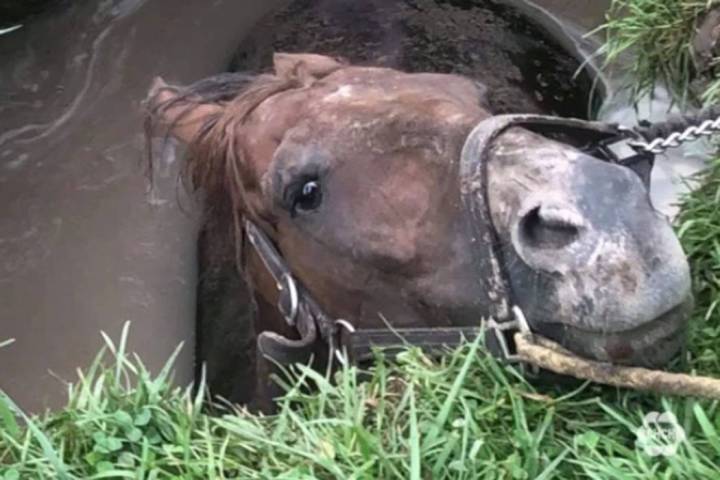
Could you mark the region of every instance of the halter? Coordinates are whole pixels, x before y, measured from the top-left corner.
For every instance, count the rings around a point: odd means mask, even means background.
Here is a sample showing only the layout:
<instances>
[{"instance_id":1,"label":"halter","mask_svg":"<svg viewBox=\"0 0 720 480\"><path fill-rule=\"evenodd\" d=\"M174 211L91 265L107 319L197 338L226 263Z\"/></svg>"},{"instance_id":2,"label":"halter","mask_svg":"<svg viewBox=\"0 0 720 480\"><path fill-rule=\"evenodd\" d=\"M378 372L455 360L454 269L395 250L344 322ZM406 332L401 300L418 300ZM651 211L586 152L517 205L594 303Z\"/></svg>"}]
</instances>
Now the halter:
<instances>
[{"instance_id":1,"label":"halter","mask_svg":"<svg viewBox=\"0 0 720 480\"><path fill-rule=\"evenodd\" d=\"M274 280L278 294L277 309L287 323L297 331L299 339L295 340L268 331L258 334L258 376L267 375L265 386L272 389L269 374L293 363L308 363L314 355L326 356L325 360L358 363L372 360L376 348L392 356L408 346L418 347L431 356L482 335L489 351L503 361L512 362L518 360L513 353L512 334L518 330L530 330L522 311L514 305L508 274L505 269L497 230L492 222L487 195L487 167L490 150L494 142L510 128L519 127L572 146L594 157L629 168L638 174L648 189L655 154L642 144L643 137L640 132L611 124L538 115L498 115L480 122L468 136L462 150L459 175L463 208L472 233L473 259L478 272L487 272L484 285L488 290L490 318L484 322L479 317L477 327L408 328L358 329L350 319L336 319L325 313L310 293L297 280L270 238L251 221L246 220L244 230L251 245Z\"/></svg>"}]
</instances>

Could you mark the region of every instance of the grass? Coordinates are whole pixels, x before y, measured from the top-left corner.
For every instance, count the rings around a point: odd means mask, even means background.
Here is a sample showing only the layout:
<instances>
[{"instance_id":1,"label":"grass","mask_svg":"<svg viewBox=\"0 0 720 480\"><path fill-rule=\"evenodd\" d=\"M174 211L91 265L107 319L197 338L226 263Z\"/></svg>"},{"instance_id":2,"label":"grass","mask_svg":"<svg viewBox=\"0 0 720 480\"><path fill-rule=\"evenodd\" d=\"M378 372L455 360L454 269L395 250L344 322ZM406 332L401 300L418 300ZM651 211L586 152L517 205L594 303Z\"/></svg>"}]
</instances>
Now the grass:
<instances>
[{"instance_id":1,"label":"grass","mask_svg":"<svg viewBox=\"0 0 720 480\"><path fill-rule=\"evenodd\" d=\"M436 362L411 349L392 364L381 357L368 372L346 367L332 380L301 365L288 374L286 395L276 416L264 417L226 406L203 406L204 393L172 386L172 360L155 376L126 347L127 327L116 343L105 337L106 347L68 390L68 405L59 411L28 418L10 399L0 393L0 480L129 478L134 479L332 479L443 479L523 479L580 478L611 479L716 478L720 465L720 402L667 398L586 384L562 387L527 382L514 368L498 364L474 344L464 345ZM609 18L607 54L611 60L633 49L645 52L631 65L637 94L645 92L659 80L672 86L682 99L690 82L688 49L689 19L708 3L687 1L616 0ZM720 158L703 175L702 186L684 198L676 228L692 265L697 304L690 335L687 368L701 374L720 377ZM688 436L674 456L652 457L636 445L636 432L647 412L673 412ZM622 10L630 14L622 19L616 15Z\"/></svg>"},{"instance_id":2,"label":"grass","mask_svg":"<svg viewBox=\"0 0 720 480\"><path fill-rule=\"evenodd\" d=\"M70 389L67 408L35 418L26 418L6 396L0 403L0 477L4 479L85 479L118 478L168 479L275 478L299 479L322 478L361 479L396 478L508 479L587 478L716 478L720 448L718 403L661 398L583 384L575 390L552 387L534 388L510 367L499 365L473 344L465 345L435 363L413 349L403 354L395 364L382 359L367 373L346 367L331 383L324 375L300 366L291 374L293 379L277 416L265 417L227 408L203 409L203 394L171 386L171 360L157 376L151 375L137 357L124 351L127 327L117 345L106 338L106 349ZM689 436L674 457L652 458L635 447L635 431L642 423L643 414L653 410L674 412ZM307 385L312 385L315 393L307 393Z\"/></svg>"},{"instance_id":3,"label":"grass","mask_svg":"<svg viewBox=\"0 0 720 480\"><path fill-rule=\"evenodd\" d=\"M711 8L720 5L717 0L613 0L606 24L600 28L607 36L607 41L601 50L607 65L621 70L630 76L634 99L651 93L658 83L667 87L676 101L682 105L713 104L720 102L720 78L698 74L691 45L698 17ZM719 59L715 59L711 64L717 64Z\"/></svg>"},{"instance_id":4,"label":"grass","mask_svg":"<svg viewBox=\"0 0 720 480\"><path fill-rule=\"evenodd\" d=\"M693 275L694 293L697 305L691 332L691 366L701 371L720 374L720 184L720 158L716 158L700 176L700 187L685 197L677 222L679 235L685 251L689 258Z\"/></svg>"}]
</instances>

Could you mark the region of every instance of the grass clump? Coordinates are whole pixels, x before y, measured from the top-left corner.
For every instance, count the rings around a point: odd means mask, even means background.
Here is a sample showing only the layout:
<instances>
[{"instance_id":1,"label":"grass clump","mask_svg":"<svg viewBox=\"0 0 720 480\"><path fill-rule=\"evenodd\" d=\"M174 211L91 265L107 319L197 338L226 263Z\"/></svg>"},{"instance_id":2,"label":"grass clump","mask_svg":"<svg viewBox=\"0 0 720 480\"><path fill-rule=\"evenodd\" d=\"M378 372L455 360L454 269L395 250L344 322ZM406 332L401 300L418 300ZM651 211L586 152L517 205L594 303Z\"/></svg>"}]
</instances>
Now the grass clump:
<instances>
[{"instance_id":1,"label":"grass clump","mask_svg":"<svg viewBox=\"0 0 720 480\"><path fill-rule=\"evenodd\" d=\"M692 45L698 21L706 12L720 5L717 0L613 0L605 25L600 28L607 34L607 40L601 51L608 67L617 68L629 74L632 82L633 97L638 98L651 93L658 83L667 87L675 99L682 105L701 103L717 103L720 99L720 80L711 76L703 79L696 66L696 58Z\"/></svg>"},{"instance_id":2,"label":"grass clump","mask_svg":"<svg viewBox=\"0 0 720 480\"><path fill-rule=\"evenodd\" d=\"M708 168L697 176L696 181L699 186L689 194L684 197L679 215L677 219L678 233L691 265L696 303L696 307L691 329L690 366L700 371L716 373L720 371L720 156L709 164Z\"/></svg>"},{"instance_id":3,"label":"grass clump","mask_svg":"<svg viewBox=\"0 0 720 480\"><path fill-rule=\"evenodd\" d=\"M25 417L7 397L0 398L0 479L90 479L113 478L150 479L293 479L488 478L539 479L560 478L716 478L720 457L720 414L717 403L663 398L589 385L577 388L533 387L513 368L498 364L474 343L459 348L434 362L412 349L391 364L380 356L369 372L345 367L332 382L324 375L299 365L293 373L277 416L259 416L231 407L203 407L203 393L171 386L171 360L157 376L151 375L138 357L125 353L126 328L117 346L106 338L107 348L69 390L69 403L63 410L32 418ZM643 416L650 411L673 412L688 435L673 457L652 457L634 444Z\"/></svg>"}]
</instances>

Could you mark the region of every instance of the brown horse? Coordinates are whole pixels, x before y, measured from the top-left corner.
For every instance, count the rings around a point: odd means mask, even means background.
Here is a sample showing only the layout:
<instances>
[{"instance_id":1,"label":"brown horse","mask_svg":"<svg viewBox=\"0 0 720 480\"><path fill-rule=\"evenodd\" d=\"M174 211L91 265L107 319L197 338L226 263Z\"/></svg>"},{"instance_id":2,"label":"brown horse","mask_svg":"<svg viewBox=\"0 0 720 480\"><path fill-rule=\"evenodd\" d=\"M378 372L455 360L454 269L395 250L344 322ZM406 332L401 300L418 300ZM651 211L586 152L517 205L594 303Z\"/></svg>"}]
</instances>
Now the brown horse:
<instances>
[{"instance_id":1,"label":"brown horse","mask_svg":"<svg viewBox=\"0 0 720 480\"><path fill-rule=\"evenodd\" d=\"M273 74L254 76L224 74L182 89L157 82L150 96L150 115L190 148L184 176L205 194L213 226L207 235L241 235L242 219L249 219L272 239L296 278L331 317L350 319L357 328L382 327L386 320L395 327L476 325L491 313L496 288L490 276L477 269L472 255L492 240L472 235L462 204L458 173L463 146L474 126L490 117L482 88L468 78L446 74L408 74L393 69L350 66L325 56L306 54L276 54ZM667 221L652 206L642 181L628 169L595 159L567 145L515 127L500 138L492 148L487 166L487 201L501 262L515 303L523 309L533 329L555 339L581 355L628 364L659 365L671 358L682 344L691 299L688 263ZM239 249L257 313L254 330L294 334L275 309L276 287L254 251ZM217 327L226 347L213 356L234 383L242 382L240 361L251 367L253 345L246 311L237 310L238 318ZM250 399L240 388L219 392L238 400ZM231 285L241 296L243 285Z\"/></svg>"}]
</instances>

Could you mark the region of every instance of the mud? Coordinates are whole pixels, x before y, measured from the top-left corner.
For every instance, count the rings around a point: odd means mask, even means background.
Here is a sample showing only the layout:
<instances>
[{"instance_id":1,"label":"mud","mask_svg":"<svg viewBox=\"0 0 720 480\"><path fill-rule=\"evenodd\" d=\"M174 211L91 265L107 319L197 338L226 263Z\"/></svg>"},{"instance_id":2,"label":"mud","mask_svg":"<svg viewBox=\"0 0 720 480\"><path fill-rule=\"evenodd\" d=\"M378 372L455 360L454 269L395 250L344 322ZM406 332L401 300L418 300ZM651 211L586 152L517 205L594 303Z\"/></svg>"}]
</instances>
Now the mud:
<instances>
[{"instance_id":1,"label":"mud","mask_svg":"<svg viewBox=\"0 0 720 480\"><path fill-rule=\"evenodd\" d=\"M588 97L592 87L592 81L587 73L581 70L579 60L573 57L533 21L515 9L495 2L460 0L372 0L361 2L350 0L296 0L287 7L266 17L253 28L237 51L230 68L236 70L264 71L269 69L273 51L308 51L342 57L355 64L385 66L412 72L458 73L477 80L487 87L490 107L495 113L528 112L587 118L589 111Z\"/></svg>"}]
</instances>

